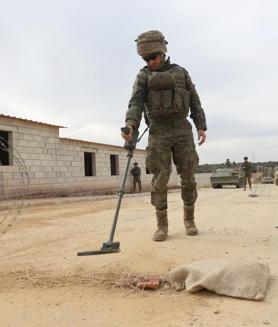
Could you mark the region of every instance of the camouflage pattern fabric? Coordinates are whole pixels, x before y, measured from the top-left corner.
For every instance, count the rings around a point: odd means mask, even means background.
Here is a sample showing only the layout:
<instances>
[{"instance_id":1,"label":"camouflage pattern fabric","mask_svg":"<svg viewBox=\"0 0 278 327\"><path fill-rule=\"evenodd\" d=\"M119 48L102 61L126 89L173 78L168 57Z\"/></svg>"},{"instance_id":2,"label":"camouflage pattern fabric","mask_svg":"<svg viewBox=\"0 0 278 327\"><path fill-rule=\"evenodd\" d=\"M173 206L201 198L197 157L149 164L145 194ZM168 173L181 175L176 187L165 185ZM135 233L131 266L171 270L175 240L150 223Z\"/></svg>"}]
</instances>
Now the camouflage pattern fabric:
<instances>
[{"instance_id":1,"label":"camouflage pattern fabric","mask_svg":"<svg viewBox=\"0 0 278 327\"><path fill-rule=\"evenodd\" d=\"M245 161L241 164L241 168L245 176L250 176L251 174L252 167L250 162L246 161Z\"/></svg>"},{"instance_id":2,"label":"camouflage pattern fabric","mask_svg":"<svg viewBox=\"0 0 278 327\"><path fill-rule=\"evenodd\" d=\"M140 192L142 191L141 180L140 176L133 176L133 192L137 191L136 190L136 186L138 183L139 192Z\"/></svg>"},{"instance_id":3,"label":"camouflage pattern fabric","mask_svg":"<svg viewBox=\"0 0 278 327\"><path fill-rule=\"evenodd\" d=\"M136 175L136 177L141 175L141 171L140 167L136 166L134 167L130 170L130 173L135 177Z\"/></svg>"},{"instance_id":4,"label":"camouflage pattern fabric","mask_svg":"<svg viewBox=\"0 0 278 327\"><path fill-rule=\"evenodd\" d=\"M142 188L141 185L141 168L137 166L134 166L130 171L131 175L132 173L133 179L133 192L135 192L136 188L136 184L138 184L139 189L140 193Z\"/></svg>"},{"instance_id":5,"label":"camouflage pattern fabric","mask_svg":"<svg viewBox=\"0 0 278 327\"><path fill-rule=\"evenodd\" d=\"M137 52L140 56L145 57L153 53L159 52L164 53L168 52L167 51L167 47L166 46L167 42L164 38L163 34L161 32L154 30L150 30L152 31L145 32L140 34L136 40L137 46Z\"/></svg>"},{"instance_id":6,"label":"camouflage pattern fabric","mask_svg":"<svg viewBox=\"0 0 278 327\"><path fill-rule=\"evenodd\" d=\"M147 118L147 121L151 122L162 115L167 118L175 116L179 116L181 119L186 118L190 110L190 119L191 117L198 131L200 129L207 130L205 114L201 106L200 100L194 85L187 71L183 68L175 64L171 64L169 59L169 57L159 71L153 72L146 66L139 73L136 78L133 86L133 90L126 115L126 124L139 128L143 112ZM155 90L149 88L149 84L153 76L160 72L168 72L174 75L175 83L173 89Z\"/></svg>"},{"instance_id":7,"label":"camouflage pattern fabric","mask_svg":"<svg viewBox=\"0 0 278 327\"><path fill-rule=\"evenodd\" d=\"M167 207L167 184L169 180L171 169L171 157L181 178L181 195L185 206L193 206L197 198L197 193L194 175L199 159L196 151L192 133L192 126L186 118L189 113L197 129L207 130L206 118L203 110L201 106L200 99L188 73L185 69L175 64L171 64L169 58L163 63L158 71L153 72L147 66L142 69L137 76L133 87L133 91L126 116L126 124L131 125L135 128L139 127L143 112L150 128L147 151L146 166L153 175L151 195L151 203L155 206L157 210L165 210ZM168 73L158 75L161 71Z\"/></svg>"},{"instance_id":8,"label":"camouflage pattern fabric","mask_svg":"<svg viewBox=\"0 0 278 327\"><path fill-rule=\"evenodd\" d=\"M186 120L182 120L175 118L168 120L163 120L151 123L150 127L147 151L146 165L149 171L153 174L151 194L151 203L155 206L157 210L162 210L167 209L167 183L168 183L171 171L171 158L173 155L173 161L177 168L177 172L180 176L181 180L181 196L185 205L192 206L195 202L197 198L197 192L194 174L199 161L198 158L194 143L191 124Z\"/></svg>"},{"instance_id":9,"label":"camouflage pattern fabric","mask_svg":"<svg viewBox=\"0 0 278 327\"><path fill-rule=\"evenodd\" d=\"M248 183L251 190L251 180L252 166L250 162L246 161L244 161L241 165L242 173L243 171L244 183L244 190L246 190L247 180L248 182Z\"/></svg>"}]
</instances>

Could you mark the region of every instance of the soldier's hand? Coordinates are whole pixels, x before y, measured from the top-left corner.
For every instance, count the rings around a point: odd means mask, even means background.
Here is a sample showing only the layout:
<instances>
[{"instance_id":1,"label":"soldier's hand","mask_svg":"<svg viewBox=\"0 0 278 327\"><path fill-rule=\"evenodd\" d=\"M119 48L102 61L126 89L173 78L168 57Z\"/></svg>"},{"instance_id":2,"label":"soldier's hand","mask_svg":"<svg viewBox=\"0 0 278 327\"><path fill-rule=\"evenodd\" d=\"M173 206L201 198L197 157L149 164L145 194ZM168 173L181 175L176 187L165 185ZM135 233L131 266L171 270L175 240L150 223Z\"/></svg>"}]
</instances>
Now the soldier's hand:
<instances>
[{"instance_id":1,"label":"soldier's hand","mask_svg":"<svg viewBox=\"0 0 278 327\"><path fill-rule=\"evenodd\" d=\"M127 126L129 128L129 132L130 133L126 134L122 132L121 131L121 135L124 140L128 142L132 140L133 134L133 127L131 126Z\"/></svg>"},{"instance_id":2,"label":"soldier's hand","mask_svg":"<svg viewBox=\"0 0 278 327\"><path fill-rule=\"evenodd\" d=\"M198 130L198 142L199 140L198 144L201 145L205 142L206 138L206 134L204 130Z\"/></svg>"}]
</instances>

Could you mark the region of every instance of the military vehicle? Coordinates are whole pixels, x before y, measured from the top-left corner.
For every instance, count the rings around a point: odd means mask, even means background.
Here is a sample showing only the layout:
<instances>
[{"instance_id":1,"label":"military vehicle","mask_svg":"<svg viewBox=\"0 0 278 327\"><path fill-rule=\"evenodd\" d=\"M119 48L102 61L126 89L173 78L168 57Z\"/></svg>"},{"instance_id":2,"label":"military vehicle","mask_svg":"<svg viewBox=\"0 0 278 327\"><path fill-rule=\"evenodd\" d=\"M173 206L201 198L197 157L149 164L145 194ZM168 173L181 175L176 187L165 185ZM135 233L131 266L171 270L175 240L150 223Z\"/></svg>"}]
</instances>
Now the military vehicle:
<instances>
[{"instance_id":1,"label":"military vehicle","mask_svg":"<svg viewBox=\"0 0 278 327\"><path fill-rule=\"evenodd\" d=\"M210 182L213 188L222 188L222 186L227 185L235 185L237 189L243 187L244 183L244 179L243 178L240 174L239 170L235 168L230 168L226 167L228 168L219 168L213 173L212 174L210 178Z\"/></svg>"},{"instance_id":2,"label":"military vehicle","mask_svg":"<svg viewBox=\"0 0 278 327\"><path fill-rule=\"evenodd\" d=\"M264 171L263 172L262 183L265 184L272 184L274 183L276 168L274 167L265 167Z\"/></svg>"},{"instance_id":3,"label":"military vehicle","mask_svg":"<svg viewBox=\"0 0 278 327\"><path fill-rule=\"evenodd\" d=\"M274 182L274 178L270 176L265 176L267 177L263 177L262 180L262 184L273 184Z\"/></svg>"}]
</instances>

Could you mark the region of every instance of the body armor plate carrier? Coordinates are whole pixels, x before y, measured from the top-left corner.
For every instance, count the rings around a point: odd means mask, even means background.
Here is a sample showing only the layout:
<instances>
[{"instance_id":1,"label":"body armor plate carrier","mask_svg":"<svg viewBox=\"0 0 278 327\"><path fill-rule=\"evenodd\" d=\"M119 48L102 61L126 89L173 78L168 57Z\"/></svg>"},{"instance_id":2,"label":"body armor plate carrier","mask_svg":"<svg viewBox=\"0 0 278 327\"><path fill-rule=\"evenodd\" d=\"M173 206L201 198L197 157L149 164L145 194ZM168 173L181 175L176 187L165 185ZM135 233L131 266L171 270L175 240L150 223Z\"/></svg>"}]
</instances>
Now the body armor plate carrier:
<instances>
[{"instance_id":1,"label":"body armor plate carrier","mask_svg":"<svg viewBox=\"0 0 278 327\"><path fill-rule=\"evenodd\" d=\"M164 72L156 72L146 71L148 78L148 87L149 91L145 102L146 108L146 114L149 119L154 118L160 116L166 116L174 114L179 114L187 116L189 111L190 96L190 92L186 88L186 78L184 70L180 66L175 66Z\"/></svg>"}]
</instances>

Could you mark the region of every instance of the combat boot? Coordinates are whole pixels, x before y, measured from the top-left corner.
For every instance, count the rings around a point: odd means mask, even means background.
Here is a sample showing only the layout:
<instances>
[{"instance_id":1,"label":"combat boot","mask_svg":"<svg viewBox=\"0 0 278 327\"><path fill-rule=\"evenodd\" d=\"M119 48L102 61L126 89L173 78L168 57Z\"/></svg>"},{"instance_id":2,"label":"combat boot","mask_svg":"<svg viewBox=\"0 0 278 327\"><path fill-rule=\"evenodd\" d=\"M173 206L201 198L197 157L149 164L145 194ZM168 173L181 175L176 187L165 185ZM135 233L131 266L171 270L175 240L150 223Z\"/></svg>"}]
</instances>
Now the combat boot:
<instances>
[{"instance_id":1,"label":"combat boot","mask_svg":"<svg viewBox=\"0 0 278 327\"><path fill-rule=\"evenodd\" d=\"M156 210L157 226L158 228L156 232L154 233L153 238L154 241L165 241L167 237L168 229L168 222L167 213L167 209L165 210Z\"/></svg>"},{"instance_id":2,"label":"combat boot","mask_svg":"<svg viewBox=\"0 0 278 327\"><path fill-rule=\"evenodd\" d=\"M198 231L195 224L194 219L194 205L192 206L184 206L184 223L186 231L186 234L190 236L194 236L198 234Z\"/></svg>"}]
</instances>

